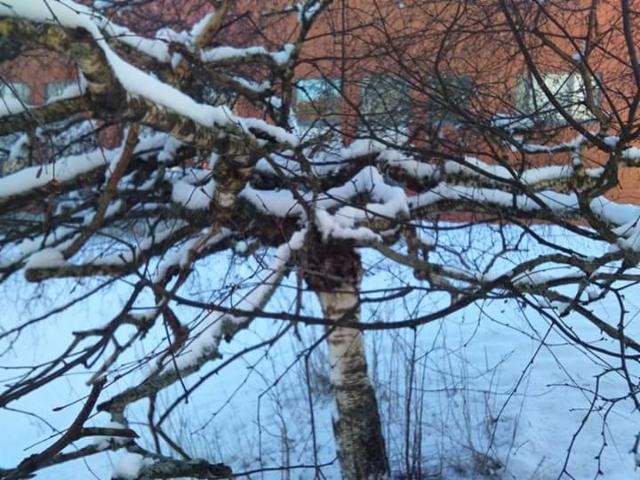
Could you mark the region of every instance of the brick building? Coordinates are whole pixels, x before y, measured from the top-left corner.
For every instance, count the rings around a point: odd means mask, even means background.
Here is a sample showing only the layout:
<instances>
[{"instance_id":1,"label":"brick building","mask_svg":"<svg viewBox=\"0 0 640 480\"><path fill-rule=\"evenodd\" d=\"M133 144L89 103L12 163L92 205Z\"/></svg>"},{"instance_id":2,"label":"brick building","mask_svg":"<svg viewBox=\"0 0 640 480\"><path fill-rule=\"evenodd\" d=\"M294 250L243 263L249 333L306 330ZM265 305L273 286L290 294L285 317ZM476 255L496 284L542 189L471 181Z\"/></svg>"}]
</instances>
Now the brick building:
<instances>
[{"instance_id":1,"label":"brick building","mask_svg":"<svg viewBox=\"0 0 640 480\"><path fill-rule=\"evenodd\" d=\"M570 162L570 152L559 154L543 147L572 140L582 131L596 131L605 121L614 133L634 123L635 111L631 101L638 89L632 69L622 61L628 53L621 27L622 12L616 2L579 0L546 3L545 7L529 2L514 3L514 15L523 31L520 38L508 28L509 23L497 0L455 1L344 0L332 3L310 31L295 76L295 97L292 101L298 122L303 128L332 130L343 137L346 144L358 136L392 138L396 142L409 142L445 156L475 155L487 161L492 161L483 137L488 127L497 127L528 142L541 145L539 152L505 151L513 165L541 165ZM233 3L223 40L239 47L255 45L256 39L270 51L295 40L300 32L299 17L309 12L290 13L288 1L239 0ZM27 103L40 105L77 80L75 67L65 60L35 51L25 62L3 64L0 73L3 83L0 94L16 96ZM106 10L115 21L136 26L134 30L152 38L162 28L185 30L211 8L207 2L163 0L123 12ZM620 168L619 187L607 195L624 202L640 203L640 196L636 196L640 175L635 168ZM587 166L603 165L609 156L597 150L586 155ZM233 106L244 114L256 113L240 101Z\"/></svg>"}]
</instances>

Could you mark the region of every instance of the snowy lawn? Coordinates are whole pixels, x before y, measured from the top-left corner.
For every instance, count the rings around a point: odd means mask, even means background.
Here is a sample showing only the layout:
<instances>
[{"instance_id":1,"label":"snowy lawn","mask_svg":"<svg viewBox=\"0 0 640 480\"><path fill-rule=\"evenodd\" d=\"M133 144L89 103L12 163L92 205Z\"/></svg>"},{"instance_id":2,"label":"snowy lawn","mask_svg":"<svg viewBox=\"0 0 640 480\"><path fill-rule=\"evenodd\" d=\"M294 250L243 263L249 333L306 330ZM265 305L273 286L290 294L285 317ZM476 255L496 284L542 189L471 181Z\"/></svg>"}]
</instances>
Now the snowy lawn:
<instances>
[{"instance_id":1,"label":"snowy lawn","mask_svg":"<svg viewBox=\"0 0 640 480\"><path fill-rule=\"evenodd\" d=\"M620 365L616 359L588 354L559 335L539 313L516 302L482 301L445 320L421 326L416 330L366 332L370 371L376 387L393 472L419 471L427 478L493 478L516 479L595 478L600 470L606 479L637 479L631 450L640 422L630 401L609 402L629 391L624 378L608 368ZM164 424L165 430L192 456L229 464L240 478L313 478L314 470L307 467L317 462L326 478L339 478L331 425L332 405L327 362L323 346L307 350L323 333L319 327L298 326L300 338L289 332L273 345L266 342L285 328L285 323L259 319L222 349L225 357L185 380L187 389L211 372L206 382L175 409ZM75 371L46 388L33 393L0 411L0 424L4 433L0 453L0 467L14 466L25 456L42 450L77 414L84 396L90 391L84 383L91 375ZM88 301L23 333L13 344L1 343L0 371L3 385L22 372L19 368L57 356L69 342L70 332L101 325L126 298L129 286L123 281ZM41 287L10 281L3 293L4 329L84 292L92 285L57 281ZM110 479L114 469L124 474L139 460L122 452L102 453L83 461L41 471L39 479ZM220 294L226 282L239 282L251 276L251 266L238 264L230 277L225 277L226 263L213 259L198 272L198 281L186 289L193 298L210 300ZM417 291L403 299L366 309L362 319L402 319L423 314L449 299ZM363 283L365 295L376 296L375 291L410 278L411 273L402 269L389 270L374 254L366 253L363 259L370 270ZM616 347L593 328L568 316L565 320L584 340L602 347ZM105 399L149 372L149 365L116 382L102 394ZM159 329L134 351L140 359L164 341L164 332ZM291 309L293 290L284 287L269 307L271 311ZM619 308L614 302L603 302L598 313L615 326ZM629 318L638 315L637 286L625 292ZM138 402L129 418L141 423L146 420L146 402ZM163 394L163 404L168 407L183 390L179 384ZM184 308L180 313L182 320L203 318L202 312ZM305 314L317 314L318 309L312 296L306 293ZM637 319L627 324L627 335L640 337ZM91 418L96 426L106 426L110 419L104 413ZM137 432L145 432L141 425L131 422ZM250 349L263 341L264 347ZM122 365L122 373L132 365ZM286 473L281 467L294 467Z\"/></svg>"}]
</instances>

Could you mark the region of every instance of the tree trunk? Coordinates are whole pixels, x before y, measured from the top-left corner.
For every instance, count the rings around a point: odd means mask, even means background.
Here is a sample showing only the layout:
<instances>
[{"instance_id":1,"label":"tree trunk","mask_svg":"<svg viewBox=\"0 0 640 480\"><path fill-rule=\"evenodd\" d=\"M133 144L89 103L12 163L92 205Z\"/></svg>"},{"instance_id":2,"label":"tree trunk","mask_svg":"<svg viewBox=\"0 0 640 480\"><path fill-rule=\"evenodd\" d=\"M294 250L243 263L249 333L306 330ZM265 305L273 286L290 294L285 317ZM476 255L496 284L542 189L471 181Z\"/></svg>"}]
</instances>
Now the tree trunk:
<instances>
[{"instance_id":1,"label":"tree trunk","mask_svg":"<svg viewBox=\"0 0 640 480\"><path fill-rule=\"evenodd\" d=\"M368 376L363 336L359 329L328 326L328 342L331 371L331 380L335 393L337 412L334 422L334 433L338 448L338 454L343 480L384 479L389 477L389 467L375 392ZM340 320L347 314L350 321L360 321L359 292L361 269L359 256L351 249L342 248L340 252L325 247L319 252L320 262L309 262L314 266L307 275L307 282L318 296L325 316L328 320Z\"/></svg>"}]
</instances>

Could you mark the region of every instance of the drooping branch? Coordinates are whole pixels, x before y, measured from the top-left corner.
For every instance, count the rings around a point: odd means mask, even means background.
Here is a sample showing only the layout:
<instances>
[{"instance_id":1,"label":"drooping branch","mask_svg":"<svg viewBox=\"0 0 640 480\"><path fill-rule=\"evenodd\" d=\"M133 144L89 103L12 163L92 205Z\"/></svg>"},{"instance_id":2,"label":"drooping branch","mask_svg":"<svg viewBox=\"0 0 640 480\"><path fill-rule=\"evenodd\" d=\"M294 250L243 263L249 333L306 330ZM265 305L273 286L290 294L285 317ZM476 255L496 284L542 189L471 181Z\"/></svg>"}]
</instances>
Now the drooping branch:
<instances>
[{"instance_id":1,"label":"drooping branch","mask_svg":"<svg viewBox=\"0 0 640 480\"><path fill-rule=\"evenodd\" d=\"M176 363L160 364L157 371L140 384L126 390L104 403L98 406L98 410L108 412L115 416L122 415L126 407L130 404L153 395L184 377L198 371L201 367L210 361L219 357L219 344L222 339L230 341L236 333L248 327L255 317L249 314L244 317L215 313L208 315L203 330L195 334L190 341L186 342L183 352L176 357ZM305 233L298 232L285 244L276 251L273 263L268 270L262 283L241 301L240 310L246 309L248 314L253 310L258 314L266 305L276 290L288 268L289 261L293 252L301 248Z\"/></svg>"},{"instance_id":2,"label":"drooping branch","mask_svg":"<svg viewBox=\"0 0 640 480\"><path fill-rule=\"evenodd\" d=\"M82 437L95 434L90 430L84 429L83 426L89 417L106 382L106 378L102 378L93 385L90 393L81 410L66 432L50 446L41 452L30 456L26 458L14 469L6 471L0 471L2 478L8 479L21 478L44 467L48 466L52 459L65 448ZM136 435L130 431L126 433L130 435Z\"/></svg>"}]
</instances>

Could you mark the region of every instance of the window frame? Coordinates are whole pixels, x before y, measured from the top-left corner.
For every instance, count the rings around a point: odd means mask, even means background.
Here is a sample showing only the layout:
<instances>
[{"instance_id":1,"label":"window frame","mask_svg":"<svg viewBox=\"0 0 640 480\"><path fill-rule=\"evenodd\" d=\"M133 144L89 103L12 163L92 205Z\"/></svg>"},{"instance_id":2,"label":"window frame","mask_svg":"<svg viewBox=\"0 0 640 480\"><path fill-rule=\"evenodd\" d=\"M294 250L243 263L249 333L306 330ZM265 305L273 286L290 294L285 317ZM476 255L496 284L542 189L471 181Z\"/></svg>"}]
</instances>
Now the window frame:
<instances>
[{"instance_id":1,"label":"window frame","mask_svg":"<svg viewBox=\"0 0 640 480\"><path fill-rule=\"evenodd\" d=\"M559 126L566 125L567 121L554 106L532 74L518 75L515 88L515 100L514 104L519 117L530 118L534 124L543 124L551 126ZM587 123L597 121L595 115L591 112L586 104L586 91L582 75L575 71L567 72L550 71L548 72L540 72L542 79L547 87L569 115L579 123ZM593 85L596 91L596 101L599 106L601 100L601 93L598 87L599 80L593 79ZM597 78L601 78L601 74L596 74Z\"/></svg>"},{"instance_id":2,"label":"window frame","mask_svg":"<svg viewBox=\"0 0 640 480\"><path fill-rule=\"evenodd\" d=\"M0 84L0 98L5 97L10 97L15 98L19 100L24 103L29 103L31 91L29 84L25 82L16 82L2 81Z\"/></svg>"},{"instance_id":3,"label":"window frame","mask_svg":"<svg viewBox=\"0 0 640 480\"><path fill-rule=\"evenodd\" d=\"M45 94L44 98L45 102L49 101L53 98L60 96L67 88L72 86L77 85L77 81L71 80L62 80L58 81L51 81L45 83ZM50 90L54 90L53 92Z\"/></svg>"},{"instance_id":4,"label":"window frame","mask_svg":"<svg viewBox=\"0 0 640 480\"><path fill-rule=\"evenodd\" d=\"M430 87L434 92L428 96L426 104L427 116L432 123L447 124L453 124L458 123L463 117L448 106L451 104L450 94L457 90L461 93L462 101L456 103L462 111L470 109L474 83L472 75L462 74L443 74L430 82ZM460 85L453 85L460 80ZM437 98L443 99L439 102Z\"/></svg>"},{"instance_id":5,"label":"window frame","mask_svg":"<svg viewBox=\"0 0 640 480\"><path fill-rule=\"evenodd\" d=\"M300 78L295 83L295 98L294 109L299 126L308 127L335 126L341 124L342 108L341 80L338 78L316 77L314 78ZM321 102L326 99L326 104Z\"/></svg>"},{"instance_id":6,"label":"window frame","mask_svg":"<svg viewBox=\"0 0 640 480\"><path fill-rule=\"evenodd\" d=\"M359 83L359 115L358 122L359 126L375 131L379 130L403 133L408 129L410 123L412 103L410 97L409 85L401 79L388 75L370 75L361 79ZM389 93L399 92L395 99ZM368 103L373 104L373 108L369 108ZM374 105L379 101L380 105ZM391 97L392 102L388 104ZM371 96L376 97L371 100Z\"/></svg>"}]
</instances>

